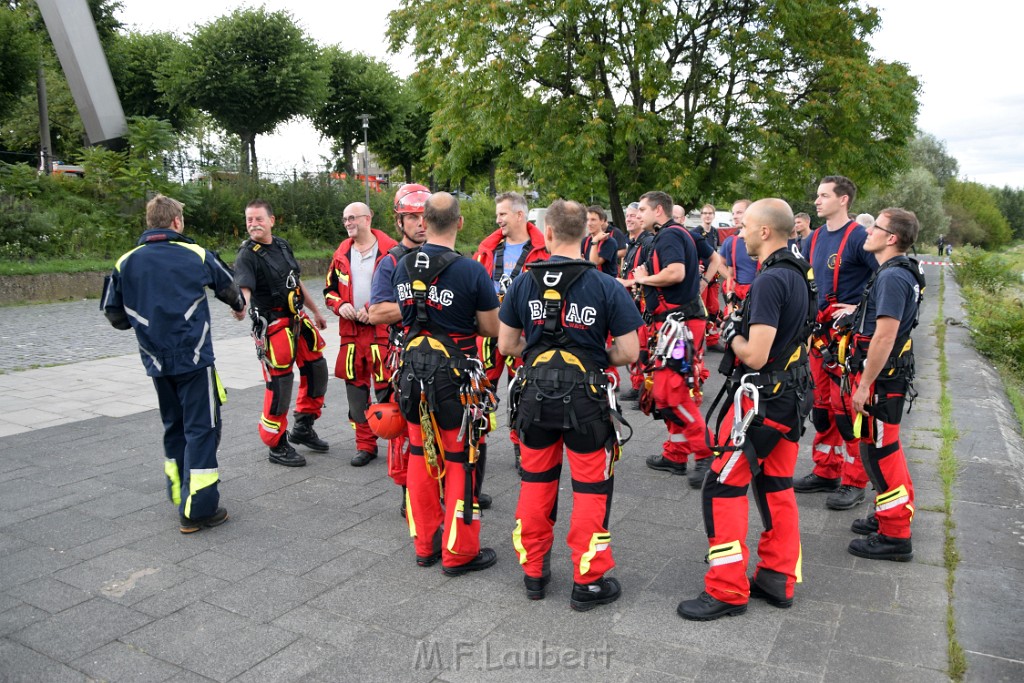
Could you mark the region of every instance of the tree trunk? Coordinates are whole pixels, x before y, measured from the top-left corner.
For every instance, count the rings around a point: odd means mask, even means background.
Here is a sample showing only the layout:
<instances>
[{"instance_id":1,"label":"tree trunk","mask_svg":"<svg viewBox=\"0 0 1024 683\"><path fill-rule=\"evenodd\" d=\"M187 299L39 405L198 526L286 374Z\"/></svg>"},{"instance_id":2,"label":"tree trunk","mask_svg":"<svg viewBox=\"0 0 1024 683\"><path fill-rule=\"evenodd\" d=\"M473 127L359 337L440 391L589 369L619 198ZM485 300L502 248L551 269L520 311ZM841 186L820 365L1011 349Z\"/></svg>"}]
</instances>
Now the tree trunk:
<instances>
[{"instance_id":1,"label":"tree trunk","mask_svg":"<svg viewBox=\"0 0 1024 683\"><path fill-rule=\"evenodd\" d=\"M614 170L606 170L610 208L612 223L617 227L625 231L625 225L624 214L618 188L617 175Z\"/></svg>"},{"instance_id":2,"label":"tree trunk","mask_svg":"<svg viewBox=\"0 0 1024 683\"><path fill-rule=\"evenodd\" d=\"M258 161L256 153L255 140L255 135L253 135L250 141L251 155L251 174L254 179L258 179Z\"/></svg>"},{"instance_id":3,"label":"tree trunk","mask_svg":"<svg viewBox=\"0 0 1024 683\"><path fill-rule=\"evenodd\" d=\"M408 162L404 164L403 163L403 167L405 175L405 183L413 183L412 168L412 162Z\"/></svg>"},{"instance_id":4,"label":"tree trunk","mask_svg":"<svg viewBox=\"0 0 1024 683\"><path fill-rule=\"evenodd\" d=\"M489 181L488 192L491 197L496 197L497 193L496 190L496 170L497 166L496 159L492 159L489 164Z\"/></svg>"},{"instance_id":5,"label":"tree trunk","mask_svg":"<svg viewBox=\"0 0 1024 683\"><path fill-rule=\"evenodd\" d=\"M249 175L250 171L250 156L249 158L250 146L249 142L252 136L247 133L239 133L240 140L241 166L240 172L244 175Z\"/></svg>"},{"instance_id":6,"label":"tree trunk","mask_svg":"<svg viewBox=\"0 0 1024 683\"><path fill-rule=\"evenodd\" d=\"M40 59L37 71L37 98L39 114L40 156L41 169L45 175L52 175L52 148L48 113L47 94L43 64Z\"/></svg>"},{"instance_id":7,"label":"tree trunk","mask_svg":"<svg viewBox=\"0 0 1024 683\"><path fill-rule=\"evenodd\" d=\"M345 140L343 147L343 158L345 171L349 179L355 179L355 171L353 163L353 146L350 140Z\"/></svg>"}]
</instances>

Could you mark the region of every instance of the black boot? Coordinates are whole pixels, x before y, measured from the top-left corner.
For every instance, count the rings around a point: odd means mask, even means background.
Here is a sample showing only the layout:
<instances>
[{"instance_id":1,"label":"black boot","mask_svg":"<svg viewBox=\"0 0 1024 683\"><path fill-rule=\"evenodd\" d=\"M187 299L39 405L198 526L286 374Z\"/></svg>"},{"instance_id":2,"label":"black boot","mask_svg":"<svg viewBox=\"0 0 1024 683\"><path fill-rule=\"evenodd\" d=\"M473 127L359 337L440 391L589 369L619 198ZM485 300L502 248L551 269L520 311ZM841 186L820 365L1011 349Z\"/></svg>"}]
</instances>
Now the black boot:
<instances>
[{"instance_id":1,"label":"black boot","mask_svg":"<svg viewBox=\"0 0 1024 683\"><path fill-rule=\"evenodd\" d=\"M313 423L315 419L314 415L307 413L294 413L294 424L290 434L292 443L303 445L317 452L325 452L329 450L329 444L321 439L313 428Z\"/></svg>"},{"instance_id":2,"label":"black boot","mask_svg":"<svg viewBox=\"0 0 1024 683\"><path fill-rule=\"evenodd\" d=\"M690 488L699 489L702 487L706 474L710 469L712 457L701 459L696 459L693 467L687 476Z\"/></svg>"},{"instance_id":3,"label":"black boot","mask_svg":"<svg viewBox=\"0 0 1024 683\"><path fill-rule=\"evenodd\" d=\"M864 538L853 539L849 544L848 552L856 556L868 559L889 560L897 562L907 562L913 559L912 543L910 538L899 538L886 536L878 533L873 533Z\"/></svg>"},{"instance_id":4,"label":"black boot","mask_svg":"<svg viewBox=\"0 0 1024 683\"><path fill-rule=\"evenodd\" d=\"M304 457L297 453L288 441L288 437L287 433L283 433L277 445L270 448L269 455L269 460L274 463L290 467L298 467L306 465Z\"/></svg>"},{"instance_id":5,"label":"black boot","mask_svg":"<svg viewBox=\"0 0 1024 683\"><path fill-rule=\"evenodd\" d=\"M617 579L610 577L603 577L596 582L589 584L578 584L574 583L570 600L570 607L576 611L588 611L600 605L609 604L619 599L621 595L621 586Z\"/></svg>"},{"instance_id":6,"label":"black boot","mask_svg":"<svg viewBox=\"0 0 1024 683\"><path fill-rule=\"evenodd\" d=\"M745 613L747 609L747 604L731 604L716 599L706 592L702 592L698 597L692 600L682 601L677 608L677 613L683 618L694 621L708 621L717 619L723 616L735 616Z\"/></svg>"}]
</instances>

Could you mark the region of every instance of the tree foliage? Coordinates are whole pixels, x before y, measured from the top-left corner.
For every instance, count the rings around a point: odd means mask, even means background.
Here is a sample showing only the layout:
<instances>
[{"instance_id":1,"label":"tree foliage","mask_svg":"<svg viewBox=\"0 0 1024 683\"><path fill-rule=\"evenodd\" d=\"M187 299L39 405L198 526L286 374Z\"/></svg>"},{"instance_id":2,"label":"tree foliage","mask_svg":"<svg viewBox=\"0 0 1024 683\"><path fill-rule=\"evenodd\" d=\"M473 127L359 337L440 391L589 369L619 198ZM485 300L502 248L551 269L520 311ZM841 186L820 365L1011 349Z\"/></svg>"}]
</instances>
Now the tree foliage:
<instances>
[{"instance_id":1,"label":"tree foliage","mask_svg":"<svg viewBox=\"0 0 1024 683\"><path fill-rule=\"evenodd\" d=\"M133 33L117 34L108 41L107 58L123 109L126 116L155 117L169 121L175 130L182 131L192 117L193 110L181 101L168 98L159 88L159 75L177 52L187 49L176 37L169 33Z\"/></svg>"},{"instance_id":2,"label":"tree foliage","mask_svg":"<svg viewBox=\"0 0 1024 683\"><path fill-rule=\"evenodd\" d=\"M402 82L397 100L397 110L394 122L390 129L370 144L371 150L385 166L403 168L404 180L407 184L413 182L413 167L425 158L427 136L430 129L430 112L424 108L422 100L415 91L411 82L407 80Z\"/></svg>"},{"instance_id":3,"label":"tree foliage","mask_svg":"<svg viewBox=\"0 0 1024 683\"><path fill-rule=\"evenodd\" d=\"M885 208L894 206L911 210L917 215L921 229L917 242L918 249L925 250L940 235L945 235L950 225L950 218L945 212L943 202L943 191L932 172L920 165L895 177L889 189L879 194L858 202L858 210L863 210L877 216L878 212Z\"/></svg>"},{"instance_id":4,"label":"tree foliage","mask_svg":"<svg viewBox=\"0 0 1024 683\"><path fill-rule=\"evenodd\" d=\"M594 179L600 179L620 220L619 195L632 198L653 187L666 190L688 205L730 184L786 195L804 194L808 178L835 171L851 175L861 185L883 182L904 166L903 151L913 131L918 83L903 66L870 59L867 39L878 26L878 13L851 0L762 3L752 0L621 0L599 3L571 0L548 2L492 2L488 0L407 0L391 16L389 35L393 51L411 43L419 62L418 83L429 94L425 106L434 112L428 155L444 175L460 177L485 148L499 148L503 164L521 166L547 195L588 196Z\"/></svg>"},{"instance_id":5,"label":"tree foliage","mask_svg":"<svg viewBox=\"0 0 1024 683\"><path fill-rule=\"evenodd\" d=\"M1024 188L1012 188L1007 185L1002 188L989 188L1001 213L1008 220L1014 239L1024 239Z\"/></svg>"},{"instance_id":6,"label":"tree foliage","mask_svg":"<svg viewBox=\"0 0 1024 683\"><path fill-rule=\"evenodd\" d=\"M328 95L311 116L314 126L323 136L333 140L336 151L341 153L342 168L351 175L355 173L353 161L354 148L363 141L363 125L359 116L364 113L371 115L366 137L372 144L387 137L400 117L400 81L386 64L361 54L347 52L335 46L326 49L322 56L322 68L328 73Z\"/></svg>"},{"instance_id":7,"label":"tree foliage","mask_svg":"<svg viewBox=\"0 0 1024 683\"><path fill-rule=\"evenodd\" d=\"M959 171L959 166L957 160L948 154L945 142L930 134L919 131L910 144L909 149L910 160L913 165L923 167L932 173L939 185L944 187L948 181L956 178Z\"/></svg>"},{"instance_id":8,"label":"tree foliage","mask_svg":"<svg viewBox=\"0 0 1024 683\"><path fill-rule=\"evenodd\" d=\"M996 248L1009 242L1012 235L1009 224L999 209L991 193L981 184L953 179L946 184L944 198L946 210L951 219L949 234L950 240L957 244L967 243L990 249Z\"/></svg>"},{"instance_id":9,"label":"tree foliage","mask_svg":"<svg viewBox=\"0 0 1024 683\"><path fill-rule=\"evenodd\" d=\"M30 90L33 82L32 76L36 73L39 57L39 45L35 34L30 31L30 19L22 12L15 8L0 6L0 117L6 116L16 105L18 98Z\"/></svg>"},{"instance_id":10,"label":"tree foliage","mask_svg":"<svg viewBox=\"0 0 1024 683\"><path fill-rule=\"evenodd\" d=\"M160 87L170 101L182 101L207 112L224 128L242 139L242 171L256 173L255 136L272 132L279 124L297 116L309 114L325 93L326 75L319 66L317 49L287 12L270 12L260 9L240 9L197 28L191 39L190 49L179 51L168 64Z\"/></svg>"}]
</instances>

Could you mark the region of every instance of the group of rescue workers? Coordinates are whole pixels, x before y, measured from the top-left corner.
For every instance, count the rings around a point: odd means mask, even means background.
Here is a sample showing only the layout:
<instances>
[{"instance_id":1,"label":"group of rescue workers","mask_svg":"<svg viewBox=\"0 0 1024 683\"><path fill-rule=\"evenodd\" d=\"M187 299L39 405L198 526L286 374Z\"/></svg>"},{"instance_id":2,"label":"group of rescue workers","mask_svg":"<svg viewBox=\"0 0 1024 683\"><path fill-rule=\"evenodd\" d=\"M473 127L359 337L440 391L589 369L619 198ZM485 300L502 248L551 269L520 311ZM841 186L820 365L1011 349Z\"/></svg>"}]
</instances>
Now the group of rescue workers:
<instances>
[{"instance_id":1,"label":"group of rescue workers","mask_svg":"<svg viewBox=\"0 0 1024 683\"><path fill-rule=\"evenodd\" d=\"M529 222L525 197L511 191L496 196L496 228L469 258L454 251L463 222L457 198L413 184L399 188L394 203L398 241L372 225L373 213L359 201L344 209L346 236L333 255L321 300L338 318L341 345L333 374L344 381L356 441L351 466L363 467L378 457L378 439L385 439L388 473L402 488L402 508L421 568L437 564L450 576L486 569L498 559L493 548L480 548L480 515L492 501L482 488L501 375L508 376L509 432L521 481L512 540L529 600L545 598L564 451L570 465L573 505L567 540L573 565L572 609L584 611L619 599L609 527L615 467L632 432L618 401L628 401L667 425L667 440L645 463L654 470L685 476L700 493L709 543L704 592L678 605L679 616L698 621L744 613L751 596L786 609L802 576L796 492L828 491L827 507L845 511L863 502L868 481L875 487L874 512L853 522L849 552L862 558L910 561L914 492L898 433L904 403L914 398L911 331L916 324L925 283L919 265L906 255L919 231L913 212L887 208L867 230L848 216L857 188L844 176L827 176L819 183L815 205L824 225L811 232L809 219L780 199L740 200L732 206L735 233L719 245L713 204L702 206L700 227L685 228L682 211L665 192L649 191L625 209L625 234L609 224L603 208L558 199L547 209L542 227ZM323 452L330 448L315 430L329 382L322 333L327 323L286 240L272 235L275 218L269 203L256 199L244 209L248 235L230 269L183 234L182 204L159 195L147 205L147 230L107 278L101 308L115 328L135 329L144 365L156 388L164 427L165 467L170 498L178 507L182 534L222 524L228 513L219 505L217 457L223 391L214 368L206 287L231 306L238 321L248 316L267 387L258 429L272 463L294 467L307 464L292 444ZM707 347L720 346L725 383L704 417L700 411ZM763 522L755 571L747 577L747 487ZM814 428L813 471L794 481L799 443L809 414ZM628 367L630 390L619 392L620 366ZM300 379L290 431L294 366Z\"/></svg>"}]
</instances>

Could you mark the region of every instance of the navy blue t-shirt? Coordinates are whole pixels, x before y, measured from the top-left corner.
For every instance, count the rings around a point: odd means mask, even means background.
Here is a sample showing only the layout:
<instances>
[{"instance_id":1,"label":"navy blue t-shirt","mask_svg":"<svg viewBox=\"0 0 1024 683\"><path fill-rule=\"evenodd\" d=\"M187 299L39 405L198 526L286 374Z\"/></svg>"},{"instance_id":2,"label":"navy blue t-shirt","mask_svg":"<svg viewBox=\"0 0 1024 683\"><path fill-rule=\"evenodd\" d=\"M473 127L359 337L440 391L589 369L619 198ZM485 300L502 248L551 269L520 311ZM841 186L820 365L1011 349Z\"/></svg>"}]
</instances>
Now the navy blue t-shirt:
<instances>
[{"instance_id":1,"label":"navy blue t-shirt","mask_svg":"<svg viewBox=\"0 0 1024 683\"><path fill-rule=\"evenodd\" d=\"M626 233L616 226L609 224L607 230L612 233L617 246L617 251L627 248L629 239Z\"/></svg>"},{"instance_id":2,"label":"navy blue t-shirt","mask_svg":"<svg viewBox=\"0 0 1024 683\"><path fill-rule=\"evenodd\" d=\"M699 259L703 265L707 266L708 260L714 252L714 249L699 228L695 228L688 231L694 239L695 245Z\"/></svg>"},{"instance_id":3,"label":"navy blue t-shirt","mask_svg":"<svg viewBox=\"0 0 1024 683\"><path fill-rule=\"evenodd\" d=\"M770 350L769 359L774 359L786 351L794 336L804 325L808 309L808 289L805 281L794 269L784 265L776 265L761 271L752 284L746 303L750 311L749 319L751 324L764 324L776 329L776 335Z\"/></svg>"},{"instance_id":4,"label":"navy blue t-shirt","mask_svg":"<svg viewBox=\"0 0 1024 683\"><path fill-rule=\"evenodd\" d=\"M429 328L449 335L466 352L475 356L476 312L496 309L499 304L491 281L483 266L470 258L460 256L456 261L447 267L429 287L427 301ZM403 327L408 330L415 321L416 311L408 268L416 255L404 258L397 264L392 278L395 299L401 307ZM452 249L427 243L422 246L420 252L434 259Z\"/></svg>"},{"instance_id":5,"label":"navy blue t-shirt","mask_svg":"<svg viewBox=\"0 0 1024 683\"><path fill-rule=\"evenodd\" d=\"M699 296L699 260L695 243L688 231L677 223L671 220L658 229L646 262L648 273L653 275L673 263L682 263L685 268L684 278L681 282L664 287L644 286L644 293L648 311L655 312L658 308L658 293L660 292L668 304L681 305L690 302Z\"/></svg>"},{"instance_id":6,"label":"navy blue t-shirt","mask_svg":"<svg viewBox=\"0 0 1024 683\"><path fill-rule=\"evenodd\" d=\"M868 296L862 334L872 337L877 325L877 317L889 317L900 321L898 337L910 334L917 315L919 287L916 277L905 268L891 265L879 274Z\"/></svg>"},{"instance_id":7,"label":"navy blue t-shirt","mask_svg":"<svg viewBox=\"0 0 1024 683\"><path fill-rule=\"evenodd\" d=\"M867 234L864 227L850 221L839 230L829 231L826 226L822 226L805 238L801 246L801 251L811 264L818 290L818 309L823 310L829 305L828 296L835 290L836 302L848 304L858 304L868 280L878 266L876 257L863 249ZM839 247L847 228L852 223L853 227L839 262L838 286L834 287L836 259Z\"/></svg>"},{"instance_id":8,"label":"navy blue t-shirt","mask_svg":"<svg viewBox=\"0 0 1024 683\"><path fill-rule=\"evenodd\" d=\"M397 261L389 252L378 263L371 282L370 305L381 303L394 303L396 299L392 279ZM407 248L406 253L413 248Z\"/></svg>"},{"instance_id":9,"label":"navy blue t-shirt","mask_svg":"<svg viewBox=\"0 0 1024 683\"><path fill-rule=\"evenodd\" d=\"M611 235L601 242L598 251L598 255L604 259L604 263L598 267L600 271L615 277L618 267L617 251L619 247L613 235ZM584 260L589 260L590 248L592 240L592 236L588 235L583 238L581 245L581 255Z\"/></svg>"},{"instance_id":10,"label":"navy blue t-shirt","mask_svg":"<svg viewBox=\"0 0 1024 683\"><path fill-rule=\"evenodd\" d=\"M737 235L731 235L725 241L720 249L720 254L723 258L726 265L735 270L734 278L737 283L743 285L748 285L752 283L757 273L757 264L755 260L751 259L746 249L745 241ZM735 243L735 263L733 263L733 247Z\"/></svg>"},{"instance_id":11,"label":"navy blue t-shirt","mask_svg":"<svg viewBox=\"0 0 1024 683\"><path fill-rule=\"evenodd\" d=\"M562 311L562 326L569 339L587 353L601 369L609 364L606 348L607 336L617 337L636 330L644 324L634 303L625 289L618 282L593 268L589 268L569 288ZM544 306L535 279L527 273L513 281L499 310L499 319L508 326L524 330L526 337L524 356L541 341L544 319ZM565 257L553 256L550 262L569 261Z\"/></svg>"}]
</instances>

